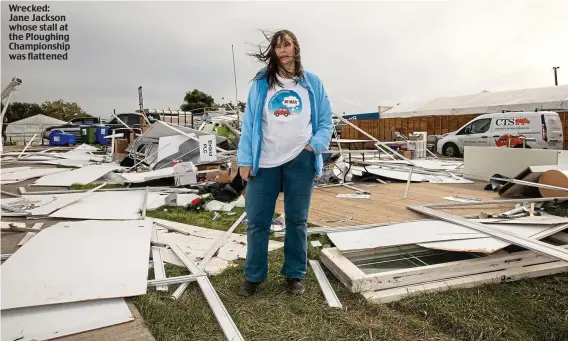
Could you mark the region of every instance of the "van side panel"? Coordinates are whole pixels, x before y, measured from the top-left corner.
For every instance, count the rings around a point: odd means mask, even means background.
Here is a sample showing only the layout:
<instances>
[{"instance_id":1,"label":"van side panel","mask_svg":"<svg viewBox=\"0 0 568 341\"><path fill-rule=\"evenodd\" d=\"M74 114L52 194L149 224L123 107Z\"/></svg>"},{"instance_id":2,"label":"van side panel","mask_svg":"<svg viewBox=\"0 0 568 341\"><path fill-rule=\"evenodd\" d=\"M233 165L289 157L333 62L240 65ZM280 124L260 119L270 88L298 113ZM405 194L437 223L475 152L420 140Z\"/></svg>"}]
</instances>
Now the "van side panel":
<instances>
[{"instance_id":1,"label":"van side panel","mask_svg":"<svg viewBox=\"0 0 568 341\"><path fill-rule=\"evenodd\" d=\"M563 149L563 131L561 121L559 115L556 113L547 113L543 114L542 113L545 126L545 130L548 144L550 149Z\"/></svg>"}]
</instances>

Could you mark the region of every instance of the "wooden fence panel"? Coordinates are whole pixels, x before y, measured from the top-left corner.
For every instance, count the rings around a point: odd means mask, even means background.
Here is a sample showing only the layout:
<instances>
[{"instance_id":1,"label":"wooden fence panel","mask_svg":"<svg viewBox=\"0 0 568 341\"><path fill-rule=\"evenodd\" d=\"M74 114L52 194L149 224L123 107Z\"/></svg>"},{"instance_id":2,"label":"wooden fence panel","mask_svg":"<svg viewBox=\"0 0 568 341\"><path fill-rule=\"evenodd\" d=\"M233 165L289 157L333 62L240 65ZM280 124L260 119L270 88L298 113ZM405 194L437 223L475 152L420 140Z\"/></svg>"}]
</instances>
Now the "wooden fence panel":
<instances>
[{"instance_id":1,"label":"wooden fence panel","mask_svg":"<svg viewBox=\"0 0 568 341\"><path fill-rule=\"evenodd\" d=\"M416 131L425 131L430 135L440 135L457 130L479 115L470 113L469 115L442 116L409 117L397 118L383 118L376 120L351 120L350 122L362 129L372 136L382 141L391 141L395 140L395 132L399 132L407 136ZM347 125L343 125L341 135L342 139L369 139L365 135L359 132ZM568 149L568 111L558 111L563 129L564 137L564 149Z\"/></svg>"}]
</instances>

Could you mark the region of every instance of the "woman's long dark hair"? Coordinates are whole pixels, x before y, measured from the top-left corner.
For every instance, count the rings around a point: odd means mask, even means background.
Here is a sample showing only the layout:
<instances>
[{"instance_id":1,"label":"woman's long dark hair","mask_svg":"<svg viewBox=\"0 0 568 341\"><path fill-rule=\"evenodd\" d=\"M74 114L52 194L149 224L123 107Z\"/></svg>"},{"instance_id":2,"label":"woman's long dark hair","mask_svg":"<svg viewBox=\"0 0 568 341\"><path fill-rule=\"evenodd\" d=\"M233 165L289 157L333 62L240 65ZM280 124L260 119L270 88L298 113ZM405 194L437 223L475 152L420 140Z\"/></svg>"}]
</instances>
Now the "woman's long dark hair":
<instances>
[{"instance_id":1,"label":"woman's long dark hair","mask_svg":"<svg viewBox=\"0 0 568 341\"><path fill-rule=\"evenodd\" d=\"M258 52L249 54L267 65L256 74L255 79L260 79L262 74L264 74L263 78L266 78L270 89L276 85L283 86L276 76L280 72L287 78L303 78L303 67L301 62L300 47L297 38L291 31L285 30L280 30L271 35L267 34L264 30L262 32L266 39L266 40L270 42L269 46L263 50L262 43L258 47ZM291 38L295 53L294 57L295 65L295 72L291 73L282 66L280 61L275 52L276 45L286 39L286 35Z\"/></svg>"}]
</instances>

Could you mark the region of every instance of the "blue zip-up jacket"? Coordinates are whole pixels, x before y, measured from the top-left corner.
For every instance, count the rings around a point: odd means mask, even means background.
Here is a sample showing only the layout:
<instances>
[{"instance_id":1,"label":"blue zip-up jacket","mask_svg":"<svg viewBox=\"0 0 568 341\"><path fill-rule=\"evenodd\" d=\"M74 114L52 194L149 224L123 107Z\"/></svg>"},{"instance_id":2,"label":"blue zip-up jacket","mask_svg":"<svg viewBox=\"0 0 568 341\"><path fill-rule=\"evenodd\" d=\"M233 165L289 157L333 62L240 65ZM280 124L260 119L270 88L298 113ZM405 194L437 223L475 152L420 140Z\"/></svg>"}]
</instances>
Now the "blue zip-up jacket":
<instances>
[{"instance_id":1,"label":"blue zip-up jacket","mask_svg":"<svg viewBox=\"0 0 568 341\"><path fill-rule=\"evenodd\" d=\"M254 80L249 93L243 118L241 134L237 152L237 162L239 166L251 166L253 177L257 174L258 169L262 143L262 125L263 111L268 90L268 83L263 73ZM328 149L329 144L331 140L333 128L331 105L321 80L315 75L304 70L305 81L301 77L298 83L308 90L310 100L312 131L313 135L309 142L309 144L314 151L315 156L314 168L318 177L322 175L323 169L323 159L321 154Z\"/></svg>"}]
</instances>

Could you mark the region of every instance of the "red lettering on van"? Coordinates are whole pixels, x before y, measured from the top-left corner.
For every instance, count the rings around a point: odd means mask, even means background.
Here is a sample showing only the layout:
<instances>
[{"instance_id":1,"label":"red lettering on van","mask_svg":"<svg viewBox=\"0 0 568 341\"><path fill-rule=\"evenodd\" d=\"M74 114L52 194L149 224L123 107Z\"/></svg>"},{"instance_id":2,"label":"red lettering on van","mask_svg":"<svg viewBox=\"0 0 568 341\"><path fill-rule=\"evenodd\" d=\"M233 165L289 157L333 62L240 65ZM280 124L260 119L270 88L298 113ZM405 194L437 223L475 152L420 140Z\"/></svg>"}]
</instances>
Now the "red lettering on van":
<instances>
[{"instance_id":1,"label":"red lettering on van","mask_svg":"<svg viewBox=\"0 0 568 341\"><path fill-rule=\"evenodd\" d=\"M516 119L515 120L515 125L525 125L530 124L530 120L527 118L518 118Z\"/></svg>"}]
</instances>

